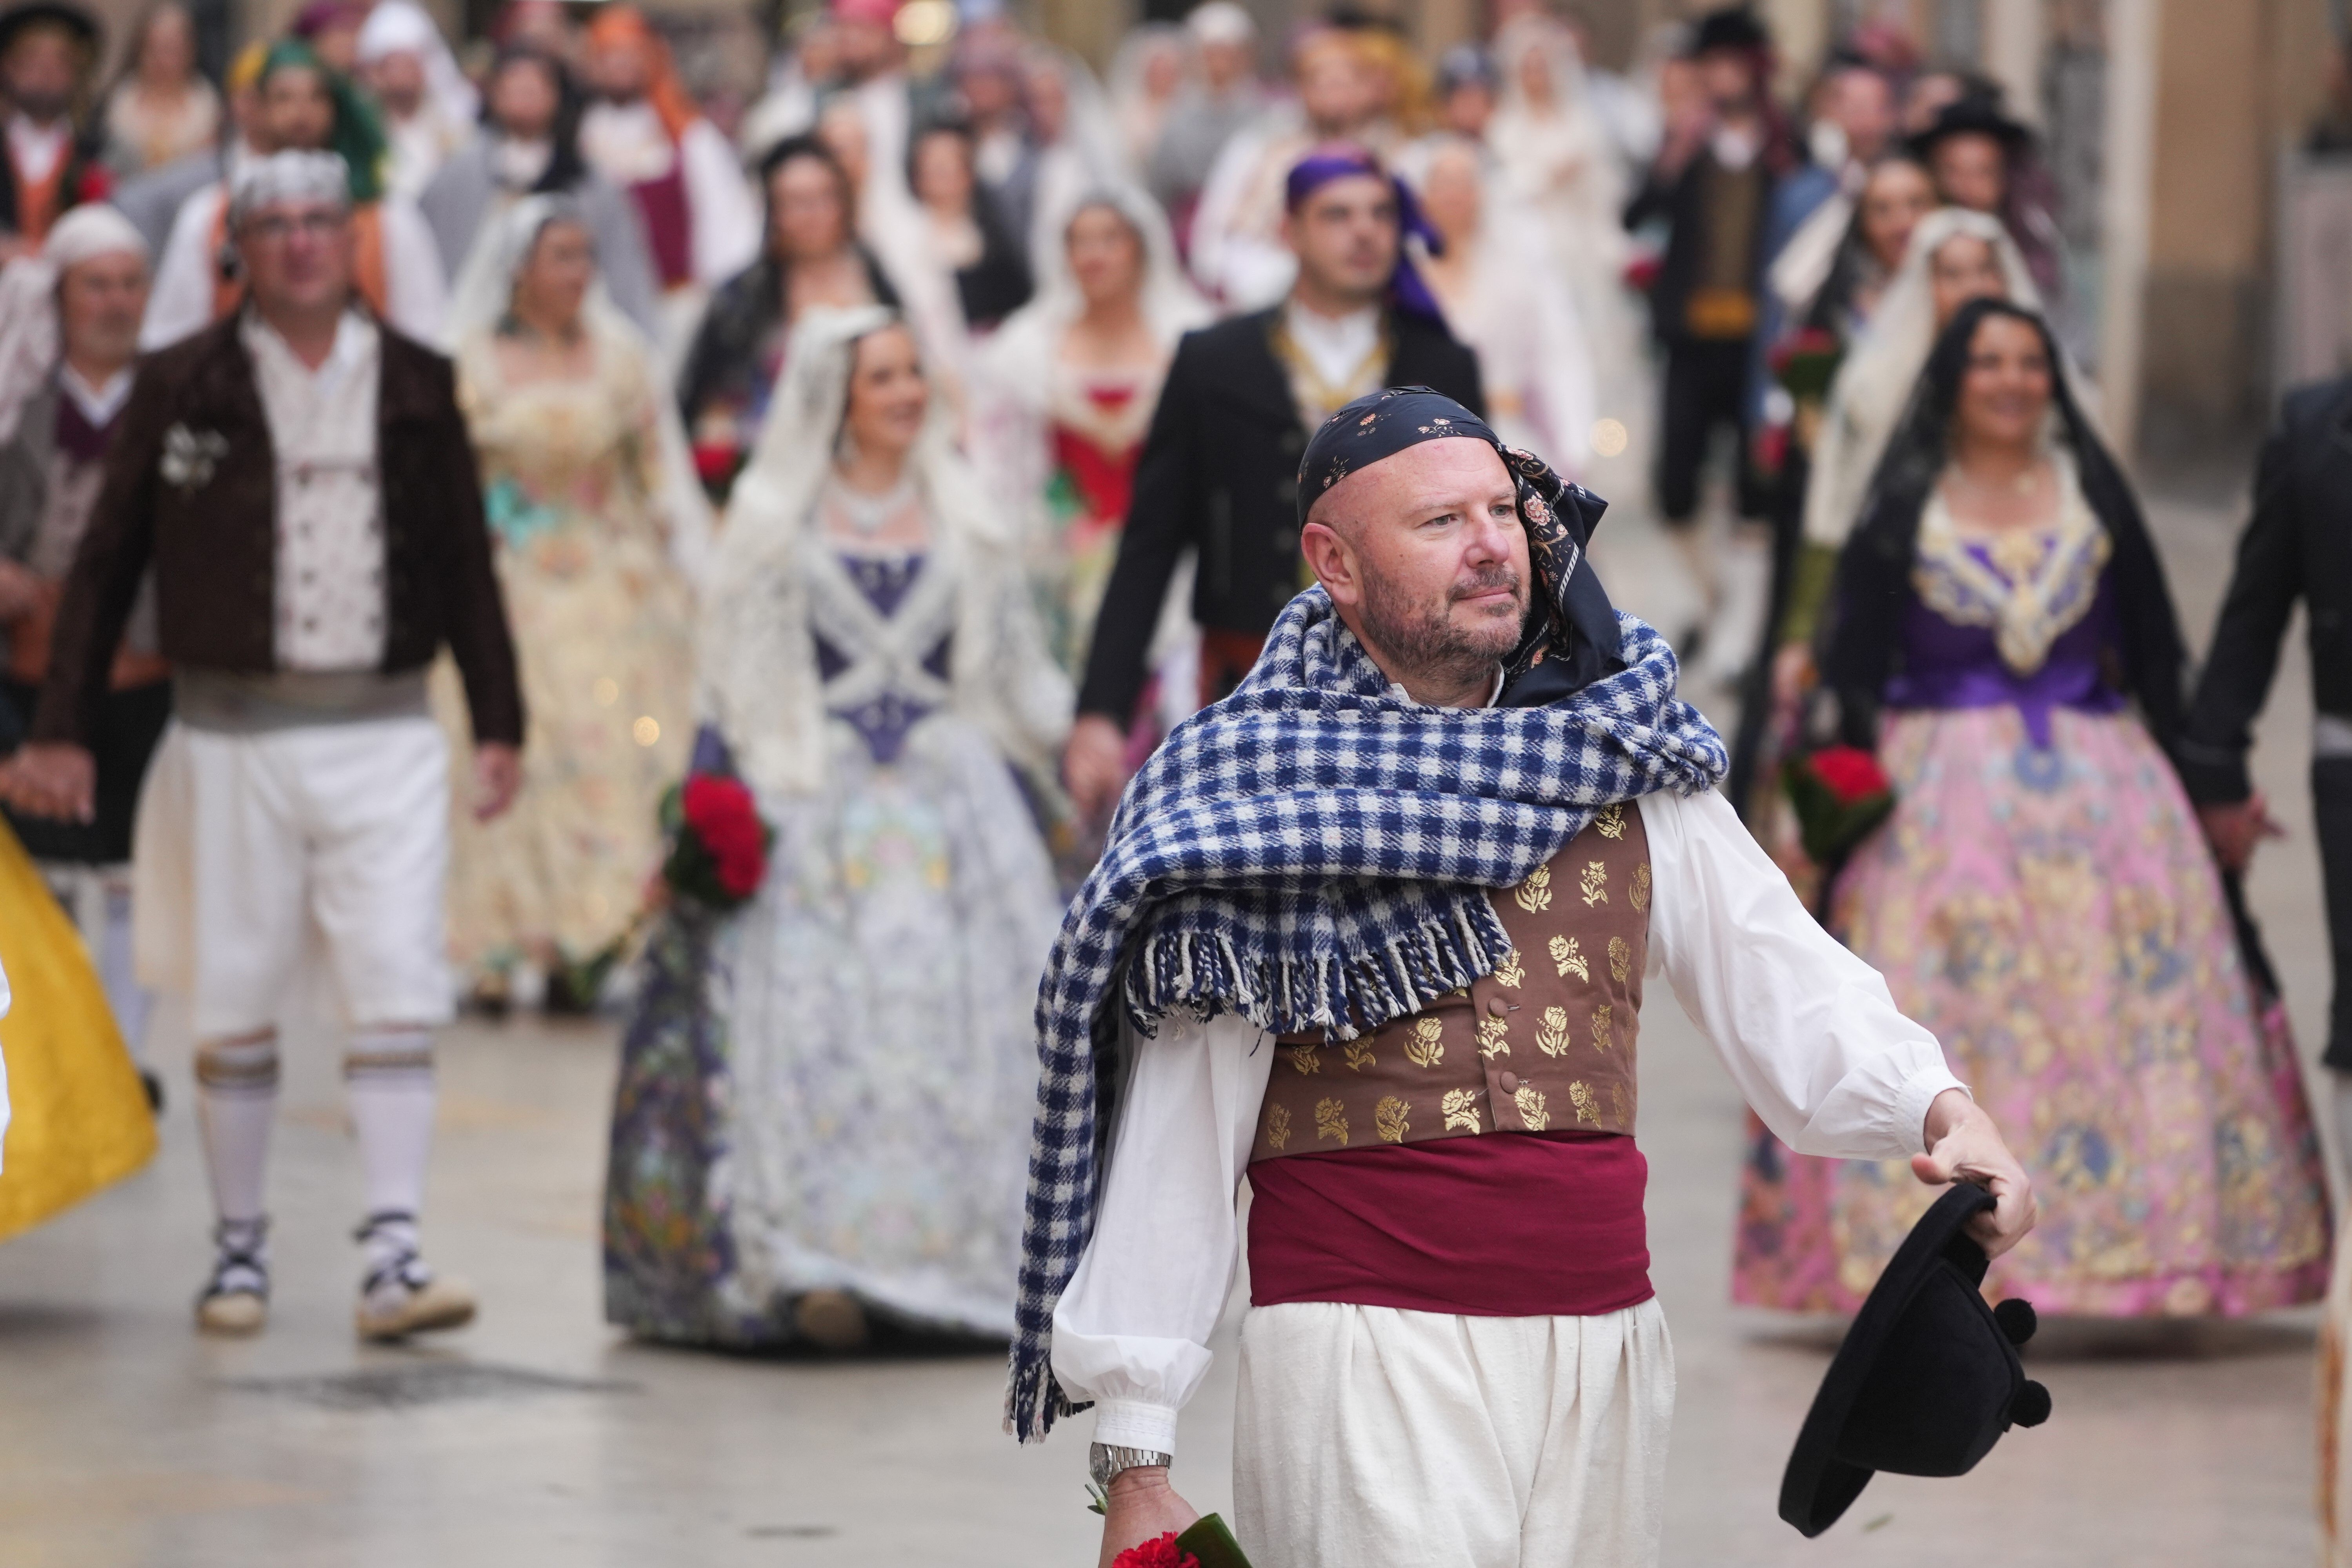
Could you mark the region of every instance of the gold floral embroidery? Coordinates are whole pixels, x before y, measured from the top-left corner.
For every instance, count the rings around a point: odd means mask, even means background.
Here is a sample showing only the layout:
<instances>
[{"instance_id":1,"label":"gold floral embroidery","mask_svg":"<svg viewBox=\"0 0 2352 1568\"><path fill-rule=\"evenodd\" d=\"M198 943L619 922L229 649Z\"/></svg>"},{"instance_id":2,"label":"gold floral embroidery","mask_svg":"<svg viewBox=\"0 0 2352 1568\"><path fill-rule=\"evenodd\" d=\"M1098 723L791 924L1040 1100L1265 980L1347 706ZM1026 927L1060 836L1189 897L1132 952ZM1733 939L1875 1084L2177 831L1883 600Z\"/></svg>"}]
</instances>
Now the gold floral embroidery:
<instances>
[{"instance_id":1,"label":"gold floral embroidery","mask_svg":"<svg viewBox=\"0 0 2352 1568\"><path fill-rule=\"evenodd\" d=\"M1522 1084L1514 1094L1514 1103L1527 1130L1538 1132L1547 1130L1549 1121L1545 1096L1531 1085Z\"/></svg>"},{"instance_id":2,"label":"gold floral embroidery","mask_svg":"<svg viewBox=\"0 0 2352 1568\"><path fill-rule=\"evenodd\" d=\"M1630 946L1622 936L1612 936L1608 942L1608 956L1611 976L1616 983L1623 984L1628 980L1631 960Z\"/></svg>"},{"instance_id":3,"label":"gold floral embroidery","mask_svg":"<svg viewBox=\"0 0 2352 1568\"><path fill-rule=\"evenodd\" d=\"M1445 1092L1441 1100L1441 1110L1446 1129L1464 1129L1475 1133L1482 1131L1475 1102L1475 1091L1469 1089L1455 1089Z\"/></svg>"},{"instance_id":4,"label":"gold floral embroidery","mask_svg":"<svg viewBox=\"0 0 2352 1568\"><path fill-rule=\"evenodd\" d=\"M1609 1051L1613 1042L1612 1005L1603 1004L1594 1009L1591 1021L1592 1039L1595 1048L1603 1052Z\"/></svg>"},{"instance_id":5,"label":"gold floral embroidery","mask_svg":"<svg viewBox=\"0 0 2352 1568\"><path fill-rule=\"evenodd\" d=\"M1570 1085L1570 1097L1578 1120L1583 1121L1599 1122L1597 1098L1589 1085L1579 1079Z\"/></svg>"},{"instance_id":6,"label":"gold floral embroidery","mask_svg":"<svg viewBox=\"0 0 2352 1568\"><path fill-rule=\"evenodd\" d=\"M1622 838L1624 831L1624 814L1622 804L1612 804L1602 808L1595 816L1593 825L1603 837L1613 841Z\"/></svg>"},{"instance_id":7,"label":"gold floral embroidery","mask_svg":"<svg viewBox=\"0 0 2352 1568\"><path fill-rule=\"evenodd\" d=\"M1291 1129L1291 1116L1287 1107L1276 1103L1268 1108L1266 1118L1266 1136L1268 1144L1278 1152L1286 1150Z\"/></svg>"},{"instance_id":8,"label":"gold floral embroidery","mask_svg":"<svg viewBox=\"0 0 2352 1568\"><path fill-rule=\"evenodd\" d=\"M1369 1043L1360 1039L1345 1042L1342 1048L1345 1065L1352 1070L1360 1071L1367 1068L1376 1066L1376 1059Z\"/></svg>"},{"instance_id":9,"label":"gold floral embroidery","mask_svg":"<svg viewBox=\"0 0 2352 1568\"><path fill-rule=\"evenodd\" d=\"M1549 910L1552 900L1549 866L1538 866L1514 891L1515 900L1522 910L1531 913Z\"/></svg>"},{"instance_id":10,"label":"gold floral embroidery","mask_svg":"<svg viewBox=\"0 0 2352 1568\"><path fill-rule=\"evenodd\" d=\"M1549 953L1556 964L1559 975L1564 977L1571 973L1589 983L1590 977L1588 962L1580 955L1578 938L1556 935L1549 940Z\"/></svg>"},{"instance_id":11,"label":"gold floral embroidery","mask_svg":"<svg viewBox=\"0 0 2352 1568\"><path fill-rule=\"evenodd\" d=\"M1580 892L1587 908L1608 901L1606 888L1607 872L1604 862L1596 860L1589 862L1580 878Z\"/></svg>"},{"instance_id":12,"label":"gold floral embroidery","mask_svg":"<svg viewBox=\"0 0 2352 1568\"><path fill-rule=\"evenodd\" d=\"M1413 1021L1412 1034L1404 1045L1404 1050L1410 1061L1423 1068L1436 1067L1444 1057L1444 1046L1442 1040L1443 1026L1440 1019L1423 1016Z\"/></svg>"},{"instance_id":13,"label":"gold floral embroidery","mask_svg":"<svg viewBox=\"0 0 2352 1568\"><path fill-rule=\"evenodd\" d=\"M1611 1089L1617 1127L1620 1131L1630 1129L1631 1120L1624 1087L1621 1084L1612 1084Z\"/></svg>"},{"instance_id":14,"label":"gold floral embroidery","mask_svg":"<svg viewBox=\"0 0 2352 1568\"><path fill-rule=\"evenodd\" d=\"M1522 985L1525 973L1518 951L1513 947L1505 956L1494 972L1494 977L1497 984L1507 988L1517 989Z\"/></svg>"},{"instance_id":15,"label":"gold floral embroidery","mask_svg":"<svg viewBox=\"0 0 2352 1568\"><path fill-rule=\"evenodd\" d=\"M1344 1103L1337 1098L1327 1098L1318 1101L1315 1110L1318 1140L1334 1140L1344 1146L1349 1142L1349 1124L1344 1113Z\"/></svg>"},{"instance_id":16,"label":"gold floral embroidery","mask_svg":"<svg viewBox=\"0 0 2352 1568\"><path fill-rule=\"evenodd\" d=\"M1304 1044L1284 1047L1295 1069L1302 1075L1318 1073L1321 1067L1319 1054L1315 1047Z\"/></svg>"},{"instance_id":17,"label":"gold floral embroidery","mask_svg":"<svg viewBox=\"0 0 2352 1568\"><path fill-rule=\"evenodd\" d=\"M1507 1027L1507 1021L1501 1018L1489 1017L1479 1020L1476 1030L1479 1052L1483 1058L1490 1059L1498 1055L1508 1054L1509 1047L1506 1037Z\"/></svg>"},{"instance_id":18,"label":"gold floral embroidery","mask_svg":"<svg viewBox=\"0 0 2352 1568\"><path fill-rule=\"evenodd\" d=\"M1408 1113L1410 1110L1409 1102L1398 1097L1389 1096L1381 1099L1375 1107L1375 1126L1380 1139L1390 1143L1402 1143L1409 1131Z\"/></svg>"},{"instance_id":19,"label":"gold floral embroidery","mask_svg":"<svg viewBox=\"0 0 2352 1568\"><path fill-rule=\"evenodd\" d=\"M1637 913L1644 911L1649 899L1652 882L1651 868L1646 861L1638 865L1633 873L1629 901Z\"/></svg>"},{"instance_id":20,"label":"gold floral embroidery","mask_svg":"<svg viewBox=\"0 0 2352 1568\"><path fill-rule=\"evenodd\" d=\"M1547 1055L1556 1057L1565 1054L1569 1047L1568 1014L1564 1007L1555 1005L1544 1008L1541 1025L1535 1038L1538 1047Z\"/></svg>"}]
</instances>

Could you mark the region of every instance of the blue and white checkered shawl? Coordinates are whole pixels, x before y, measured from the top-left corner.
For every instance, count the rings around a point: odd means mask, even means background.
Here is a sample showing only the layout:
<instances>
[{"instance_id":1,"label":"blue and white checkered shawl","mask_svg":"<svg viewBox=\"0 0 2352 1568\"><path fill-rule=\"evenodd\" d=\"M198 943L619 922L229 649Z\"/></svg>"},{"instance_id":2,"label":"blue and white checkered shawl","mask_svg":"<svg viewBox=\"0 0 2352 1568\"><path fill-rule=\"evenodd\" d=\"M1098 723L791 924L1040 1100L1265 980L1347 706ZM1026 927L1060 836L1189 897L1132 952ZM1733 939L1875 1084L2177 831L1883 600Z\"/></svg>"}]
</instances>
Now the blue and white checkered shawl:
<instances>
[{"instance_id":1,"label":"blue and white checkered shawl","mask_svg":"<svg viewBox=\"0 0 2352 1568\"><path fill-rule=\"evenodd\" d=\"M1654 628L1621 614L1625 667L1548 708L1425 708L1396 693L1316 586L1297 595L1278 618L1258 663L1234 693L1177 728L1128 788L1101 859L1071 906L1042 982L1036 1013L1042 1069L1034 1133L1006 1426L1024 1441L1041 1439L1056 1415L1077 1410L1050 1374L1052 1314L1090 1236L1099 1184L1095 1025L1124 965L1126 1004L1141 1031L1177 1006L1240 1013L1265 1030L1353 1037L1489 973L1510 945L1485 889L1512 887L1560 849L1601 806L1668 788L1688 795L1710 789L1727 769L1724 744L1706 721L1676 697L1677 660Z\"/></svg>"}]
</instances>

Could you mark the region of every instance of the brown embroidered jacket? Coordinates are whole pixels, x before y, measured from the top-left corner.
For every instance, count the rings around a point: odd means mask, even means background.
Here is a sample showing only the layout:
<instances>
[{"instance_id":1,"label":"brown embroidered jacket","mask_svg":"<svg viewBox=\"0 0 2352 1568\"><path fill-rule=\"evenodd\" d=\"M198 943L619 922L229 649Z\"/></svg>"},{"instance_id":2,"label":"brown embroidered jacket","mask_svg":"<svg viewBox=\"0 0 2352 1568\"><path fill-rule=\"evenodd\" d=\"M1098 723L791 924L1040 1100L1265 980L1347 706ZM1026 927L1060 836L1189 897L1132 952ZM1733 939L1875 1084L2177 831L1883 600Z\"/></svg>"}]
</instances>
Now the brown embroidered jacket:
<instances>
[{"instance_id":1,"label":"brown embroidered jacket","mask_svg":"<svg viewBox=\"0 0 2352 1568\"><path fill-rule=\"evenodd\" d=\"M106 479L59 605L47 680L32 731L35 740L89 742L108 685L109 668L145 571L154 566L162 654L173 666L253 675L275 670L276 460L256 378L234 315L143 360L108 459ZM477 741L520 743L524 724L516 661L494 570L475 457L455 398L451 362L382 324L378 455L386 557L386 674L424 668L446 643L462 676Z\"/></svg>"}]
</instances>

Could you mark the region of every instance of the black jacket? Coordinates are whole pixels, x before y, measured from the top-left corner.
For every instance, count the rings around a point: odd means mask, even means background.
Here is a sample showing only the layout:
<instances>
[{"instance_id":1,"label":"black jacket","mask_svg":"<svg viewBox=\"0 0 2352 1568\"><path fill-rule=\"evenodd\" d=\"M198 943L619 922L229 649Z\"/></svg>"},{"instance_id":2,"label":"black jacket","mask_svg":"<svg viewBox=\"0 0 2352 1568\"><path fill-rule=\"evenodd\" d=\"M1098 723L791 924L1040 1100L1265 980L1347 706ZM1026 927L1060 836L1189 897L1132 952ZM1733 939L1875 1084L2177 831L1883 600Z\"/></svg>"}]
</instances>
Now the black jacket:
<instances>
[{"instance_id":1,"label":"black jacket","mask_svg":"<svg viewBox=\"0 0 2352 1568\"><path fill-rule=\"evenodd\" d=\"M1706 207L1706 172L1713 164L1712 153L1702 149L1671 182L1654 171L1625 208L1622 222L1631 229L1660 216L1669 222L1667 246L1649 290L1654 335L1664 343L1695 341L1686 322L1686 310L1709 238L1710 216ZM1751 258L1746 270L1746 284L1761 306L1765 249L1780 176L1774 174L1768 153L1759 155L1759 191L1751 236Z\"/></svg>"},{"instance_id":2,"label":"black jacket","mask_svg":"<svg viewBox=\"0 0 2352 1568\"><path fill-rule=\"evenodd\" d=\"M57 201L51 221L87 201L103 201L110 195L112 182L100 159L96 138L85 131L77 131L67 149L64 167L59 176ZM24 227L19 210L19 194L12 158L0 154L0 229L15 234Z\"/></svg>"},{"instance_id":3,"label":"black jacket","mask_svg":"<svg viewBox=\"0 0 2352 1568\"><path fill-rule=\"evenodd\" d=\"M2241 801L2252 793L2246 764L2252 721L2266 700L2294 601L2302 596L2308 611L2315 705L2320 713L2352 719L2352 375L2291 393L2259 461L2252 515L2240 542L2237 561L2179 749L2182 777L2192 799L2201 804Z\"/></svg>"},{"instance_id":4,"label":"black jacket","mask_svg":"<svg viewBox=\"0 0 2352 1568\"><path fill-rule=\"evenodd\" d=\"M1120 547L1096 626L1077 709L1126 722L1145 681L1147 655L1171 577L1185 547L1199 551L1192 616L1204 627L1262 636L1303 584L1297 510L1297 468L1307 440L1286 376L1270 343L1281 306L1188 333L1177 349L1140 458ZM1433 321L1398 313L1390 320L1394 349L1385 384L1430 386L1485 414L1477 357Z\"/></svg>"}]
</instances>

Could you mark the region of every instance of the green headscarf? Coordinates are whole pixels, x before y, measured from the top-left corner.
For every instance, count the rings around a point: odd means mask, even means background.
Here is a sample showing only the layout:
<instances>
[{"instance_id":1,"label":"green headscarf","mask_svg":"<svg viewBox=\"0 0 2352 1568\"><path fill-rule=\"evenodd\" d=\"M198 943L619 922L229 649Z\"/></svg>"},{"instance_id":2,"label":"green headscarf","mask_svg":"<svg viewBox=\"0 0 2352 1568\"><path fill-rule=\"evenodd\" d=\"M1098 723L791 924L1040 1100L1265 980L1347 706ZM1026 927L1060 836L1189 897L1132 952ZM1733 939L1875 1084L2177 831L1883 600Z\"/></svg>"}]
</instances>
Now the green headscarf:
<instances>
[{"instance_id":1,"label":"green headscarf","mask_svg":"<svg viewBox=\"0 0 2352 1568\"><path fill-rule=\"evenodd\" d=\"M374 110L348 79L328 67L305 40L286 37L270 45L257 79L257 89L266 90L270 77L282 68L302 68L317 73L325 83L333 105L333 122L325 150L341 155L348 169L350 195L354 205L375 201L383 195L383 167L387 153L387 141Z\"/></svg>"}]
</instances>

